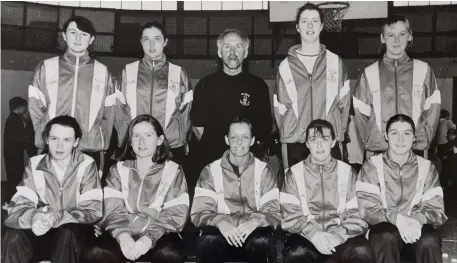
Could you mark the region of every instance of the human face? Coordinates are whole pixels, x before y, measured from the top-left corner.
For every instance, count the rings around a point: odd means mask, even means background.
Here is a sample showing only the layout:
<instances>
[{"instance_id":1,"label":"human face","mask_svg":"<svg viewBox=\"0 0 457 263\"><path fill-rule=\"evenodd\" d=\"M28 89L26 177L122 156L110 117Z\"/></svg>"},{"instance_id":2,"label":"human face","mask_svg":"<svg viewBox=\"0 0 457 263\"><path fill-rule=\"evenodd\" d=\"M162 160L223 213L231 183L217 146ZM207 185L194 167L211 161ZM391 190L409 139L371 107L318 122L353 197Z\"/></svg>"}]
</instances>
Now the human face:
<instances>
[{"instance_id":1,"label":"human face","mask_svg":"<svg viewBox=\"0 0 457 263\"><path fill-rule=\"evenodd\" d=\"M65 33L64 31L62 34L63 38L65 41L68 47L68 49L71 53L75 54L79 54L84 53L86 52L89 46L94 40L94 36L91 36L89 33L79 30L77 26L76 22L71 22L68 26Z\"/></svg>"},{"instance_id":2,"label":"human face","mask_svg":"<svg viewBox=\"0 0 457 263\"><path fill-rule=\"evenodd\" d=\"M230 148L230 154L236 157L242 157L246 156L249 152L250 148L254 143L255 139L252 135L250 127L244 123L235 123L230 126L229 135L224 137L227 144Z\"/></svg>"},{"instance_id":3,"label":"human face","mask_svg":"<svg viewBox=\"0 0 457 263\"><path fill-rule=\"evenodd\" d=\"M323 25L319 15L319 12L315 10L305 10L301 13L298 25L297 23L296 28L300 35L302 41L309 43L313 43L319 41L319 37L321 32L323 28Z\"/></svg>"},{"instance_id":4,"label":"human face","mask_svg":"<svg viewBox=\"0 0 457 263\"><path fill-rule=\"evenodd\" d=\"M409 41L412 41L413 37L409 32L407 28L405 23L401 21L396 23L389 26L385 26L383 34L381 34L381 42L386 44L387 57L397 59L402 57L405 52L407 46Z\"/></svg>"},{"instance_id":5,"label":"human face","mask_svg":"<svg viewBox=\"0 0 457 263\"><path fill-rule=\"evenodd\" d=\"M240 69L242 65L243 60L247 57L248 53L248 47L243 41L237 34L229 34L224 37L220 42L218 46L218 56L223 59L224 67L232 70L234 69Z\"/></svg>"},{"instance_id":6,"label":"human face","mask_svg":"<svg viewBox=\"0 0 457 263\"><path fill-rule=\"evenodd\" d=\"M397 155L403 155L408 154L412 147L415 140L415 137L412 126L407 122L398 121L393 123L389 128L388 132L385 136L389 146L390 150Z\"/></svg>"},{"instance_id":7,"label":"human face","mask_svg":"<svg viewBox=\"0 0 457 263\"><path fill-rule=\"evenodd\" d=\"M164 38L162 32L158 29L154 27L150 28L147 28L143 30L141 39L140 41L143 48L144 54L152 58L158 58L162 56L163 52L168 40Z\"/></svg>"},{"instance_id":8,"label":"human face","mask_svg":"<svg viewBox=\"0 0 457 263\"><path fill-rule=\"evenodd\" d=\"M75 132L73 128L65 126L58 124L52 124L47 140L47 143L49 148L49 152L53 160L64 160L69 158L74 148L78 147L79 139L75 139Z\"/></svg>"},{"instance_id":9,"label":"human face","mask_svg":"<svg viewBox=\"0 0 457 263\"><path fill-rule=\"evenodd\" d=\"M132 133L131 145L135 153L138 158L152 158L156 151L157 147L163 143L164 137L163 135L157 136L156 132L154 128L151 123L145 122L141 122L133 126Z\"/></svg>"},{"instance_id":10,"label":"human face","mask_svg":"<svg viewBox=\"0 0 457 263\"><path fill-rule=\"evenodd\" d=\"M308 137L306 144L310 151L311 158L313 163L320 164L326 164L330 162L332 157L331 156L331 150L334 146L337 140L332 140L331 131L327 128L322 128L322 134L317 133L315 129L310 129Z\"/></svg>"}]
</instances>

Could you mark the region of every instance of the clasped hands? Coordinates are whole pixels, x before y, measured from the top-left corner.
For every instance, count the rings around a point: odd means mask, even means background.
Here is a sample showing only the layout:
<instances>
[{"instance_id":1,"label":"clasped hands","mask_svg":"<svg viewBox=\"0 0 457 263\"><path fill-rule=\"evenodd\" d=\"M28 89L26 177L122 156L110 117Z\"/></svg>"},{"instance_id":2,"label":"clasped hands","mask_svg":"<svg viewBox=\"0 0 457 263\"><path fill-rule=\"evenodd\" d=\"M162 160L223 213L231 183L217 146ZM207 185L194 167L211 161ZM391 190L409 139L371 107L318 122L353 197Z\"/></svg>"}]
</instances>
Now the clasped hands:
<instances>
[{"instance_id":1,"label":"clasped hands","mask_svg":"<svg viewBox=\"0 0 457 263\"><path fill-rule=\"evenodd\" d=\"M32 231L36 236L40 236L43 235L49 231L55 224L57 220L56 216L55 215L52 211L47 211L49 212L38 212L33 215L32 222Z\"/></svg>"},{"instance_id":2,"label":"clasped hands","mask_svg":"<svg viewBox=\"0 0 457 263\"><path fill-rule=\"evenodd\" d=\"M415 243L416 242L420 239L422 230L422 224L418 221L412 218L399 213L398 215L397 213L396 224L397 228L400 234L403 241L407 244Z\"/></svg>"},{"instance_id":3,"label":"clasped hands","mask_svg":"<svg viewBox=\"0 0 457 263\"><path fill-rule=\"evenodd\" d=\"M251 219L241 224L237 227L233 225L228 221L224 220L217 224L217 226L221 233L230 245L237 247L242 247L247 238L261 223L261 221L257 219Z\"/></svg>"}]
</instances>

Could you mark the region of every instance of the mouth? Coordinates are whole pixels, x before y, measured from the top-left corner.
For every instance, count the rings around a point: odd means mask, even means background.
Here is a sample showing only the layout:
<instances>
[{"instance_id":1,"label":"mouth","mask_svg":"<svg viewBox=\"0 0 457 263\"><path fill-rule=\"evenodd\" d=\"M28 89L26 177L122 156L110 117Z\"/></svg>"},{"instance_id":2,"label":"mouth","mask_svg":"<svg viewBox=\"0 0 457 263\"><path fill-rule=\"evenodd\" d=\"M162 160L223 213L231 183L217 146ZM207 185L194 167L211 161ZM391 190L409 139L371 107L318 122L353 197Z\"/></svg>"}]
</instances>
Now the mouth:
<instances>
[{"instance_id":1,"label":"mouth","mask_svg":"<svg viewBox=\"0 0 457 263\"><path fill-rule=\"evenodd\" d=\"M156 50L154 49L149 49L149 52L152 53L156 52Z\"/></svg>"},{"instance_id":2,"label":"mouth","mask_svg":"<svg viewBox=\"0 0 457 263\"><path fill-rule=\"evenodd\" d=\"M56 151L55 154L57 155L61 155L65 152L61 151Z\"/></svg>"},{"instance_id":3,"label":"mouth","mask_svg":"<svg viewBox=\"0 0 457 263\"><path fill-rule=\"evenodd\" d=\"M307 31L306 34L308 35L312 35L316 32L312 31Z\"/></svg>"}]
</instances>

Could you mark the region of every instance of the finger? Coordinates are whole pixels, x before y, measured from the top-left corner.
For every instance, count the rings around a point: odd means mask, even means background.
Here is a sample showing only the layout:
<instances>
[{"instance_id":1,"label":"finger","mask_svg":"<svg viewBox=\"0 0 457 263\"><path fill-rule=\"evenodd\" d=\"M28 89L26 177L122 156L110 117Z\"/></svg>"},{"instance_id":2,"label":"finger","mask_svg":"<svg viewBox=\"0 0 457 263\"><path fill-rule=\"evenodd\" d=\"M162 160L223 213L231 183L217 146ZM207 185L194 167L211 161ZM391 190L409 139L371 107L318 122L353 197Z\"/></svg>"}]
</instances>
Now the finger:
<instances>
[{"instance_id":1,"label":"finger","mask_svg":"<svg viewBox=\"0 0 457 263\"><path fill-rule=\"evenodd\" d=\"M230 236L229 235L230 243L233 245L231 246L238 247L239 246L237 242L236 242L234 237Z\"/></svg>"},{"instance_id":2,"label":"finger","mask_svg":"<svg viewBox=\"0 0 457 263\"><path fill-rule=\"evenodd\" d=\"M243 239L239 236L241 235L236 231L232 236L237 244L238 247L242 247L242 243L244 242L240 241Z\"/></svg>"},{"instance_id":3,"label":"finger","mask_svg":"<svg viewBox=\"0 0 457 263\"><path fill-rule=\"evenodd\" d=\"M224 237L227 241L230 246L234 246L234 245L230 239L230 237L229 236L225 236L224 234Z\"/></svg>"}]
</instances>

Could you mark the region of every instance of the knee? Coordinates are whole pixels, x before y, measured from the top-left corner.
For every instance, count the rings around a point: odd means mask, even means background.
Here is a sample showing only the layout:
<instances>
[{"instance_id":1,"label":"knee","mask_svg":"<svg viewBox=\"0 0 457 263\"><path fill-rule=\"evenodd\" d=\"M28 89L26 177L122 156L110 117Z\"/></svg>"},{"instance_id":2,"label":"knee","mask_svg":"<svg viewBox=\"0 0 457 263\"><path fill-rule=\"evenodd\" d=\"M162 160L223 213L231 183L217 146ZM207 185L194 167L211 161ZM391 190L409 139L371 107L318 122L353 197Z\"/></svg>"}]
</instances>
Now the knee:
<instances>
[{"instance_id":1,"label":"knee","mask_svg":"<svg viewBox=\"0 0 457 263\"><path fill-rule=\"evenodd\" d=\"M381 223L377 225L376 225L370 229L369 238L370 241L373 241L377 243L392 243L401 242L401 237L396 226L393 225L389 223Z\"/></svg>"},{"instance_id":2,"label":"knee","mask_svg":"<svg viewBox=\"0 0 457 263\"><path fill-rule=\"evenodd\" d=\"M11 228L7 230L4 238L2 243L2 247L5 246L9 247L11 246L15 246L20 244L27 238L25 233L24 230L18 229L13 229Z\"/></svg>"},{"instance_id":3,"label":"knee","mask_svg":"<svg viewBox=\"0 0 457 263\"><path fill-rule=\"evenodd\" d=\"M120 251L115 250L113 251L103 248L99 246L91 246L93 247L89 247L85 248L82 254L82 263L124 263L123 256L120 252Z\"/></svg>"},{"instance_id":4,"label":"knee","mask_svg":"<svg viewBox=\"0 0 457 263\"><path fill-rule=\"evenodd\" d=\"M283 255L284 263L301 262L303 262L308 259L308 258L314 254L314 251L306 246L295 245L283 250Z\"/></svg>"},{"instance_id":5,"label":"knee","mask_svg":"<svg viewBox=\"0 0 457 263\"><path fill-rule=\"evenodd\" d=\"M156 255L156 258L155 262L162 263L180 263L184 262L184 251L175 247L167 247L160 249Z\"/></svg>"},{"instance_id":6,"label":"knee","mask_svg":"<svg viewBox=\"0 0 457 263\"><path fill-rule=\"evenodd\" d=\"M76 225L72 224L66 224L61 226L56 229L57 230L57 234L58 236L71 237L75 237L78 233L78 229Z\"/></svg>"},{"instance_id":7,"label":"knee","mask_svg":"<svg viewBox=\"0 0 457 263\"><path fill-rule=\"evenodd\" d=\"M344 251L342 256L342 260L337 262L346 263L356 262L363 263L369 263L374 262L374 256L373 251L370 246L368 242L366 242L360 241L352 246L351 248Z\"/></svg>"},{"instance_id":8,"label":"knee","mask_svg":"<svg viewBox=\"0 0 457 263\"><path fill-rule=\"evenodd\" d=\"M427 225L424 225L423 229L422 234L417 244L422 247L437 247L441 246L441 238L437 231L432 227Z\"/></svg>"},{"instance_id":9,"label":"knee","mask_svg":"<svg viewBox=\"0 0 457 263\"><path fill-rule=\"evenodd\" d=\"M224 243L224 238L222 235L212 234L205 234L201 236L200 236L197 241L199 250L200 249L206 249L217 248L221 247L221 243Z\"/></svg>"}]
</instances>

